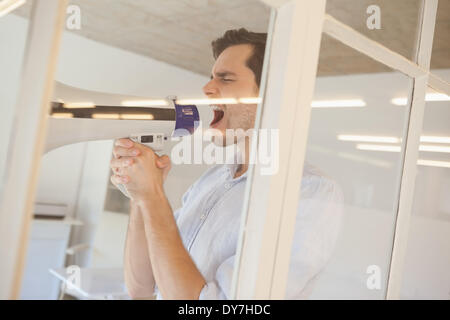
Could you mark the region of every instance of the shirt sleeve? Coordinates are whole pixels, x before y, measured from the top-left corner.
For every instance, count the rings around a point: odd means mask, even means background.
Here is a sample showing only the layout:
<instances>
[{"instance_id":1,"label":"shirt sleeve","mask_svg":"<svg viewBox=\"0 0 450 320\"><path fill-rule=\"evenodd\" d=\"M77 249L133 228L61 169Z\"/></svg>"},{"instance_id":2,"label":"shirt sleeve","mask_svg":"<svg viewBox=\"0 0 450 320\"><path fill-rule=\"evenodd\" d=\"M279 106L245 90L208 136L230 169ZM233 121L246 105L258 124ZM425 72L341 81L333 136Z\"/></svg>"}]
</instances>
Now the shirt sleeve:
<instances>
[{"instance_id":1,"label":"shirt sleeve","mask_svg":"<svg viewBox=\"0 0 450 320\"><path fill-rule=\"evenodd\" d=\"M235 254L225 260L218 268L214 280L207 282L202 289L199 296L199 300L225 300L229 299L232 278L233 274L234 262Z\"/></svg>"}]
</instances>

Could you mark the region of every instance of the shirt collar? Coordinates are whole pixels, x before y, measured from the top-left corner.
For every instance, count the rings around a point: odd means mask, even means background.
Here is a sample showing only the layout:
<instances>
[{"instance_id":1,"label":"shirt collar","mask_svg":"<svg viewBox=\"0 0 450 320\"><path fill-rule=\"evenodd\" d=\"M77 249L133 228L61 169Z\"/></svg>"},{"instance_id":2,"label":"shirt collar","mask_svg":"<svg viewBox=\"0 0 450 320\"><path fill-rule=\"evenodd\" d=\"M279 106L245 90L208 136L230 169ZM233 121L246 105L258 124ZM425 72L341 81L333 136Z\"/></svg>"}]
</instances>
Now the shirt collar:
<instances>
[{"instance_id":1,"label":"shirt collar","mask_svg":"<svg viewBox=\"0 0 450 320\"><path fill-rule=\"evenodd\" d=\"M247 177L248 170L243 174L237 178L234 178L234 174L235 174L239 166L243 161L242 160L242 152L237 148L238 150L234 153L232 157L229 157L227 163L225 164L225 168L226 168L229 174L231 180L238 181Z\"/></svg>"}]
</instances>

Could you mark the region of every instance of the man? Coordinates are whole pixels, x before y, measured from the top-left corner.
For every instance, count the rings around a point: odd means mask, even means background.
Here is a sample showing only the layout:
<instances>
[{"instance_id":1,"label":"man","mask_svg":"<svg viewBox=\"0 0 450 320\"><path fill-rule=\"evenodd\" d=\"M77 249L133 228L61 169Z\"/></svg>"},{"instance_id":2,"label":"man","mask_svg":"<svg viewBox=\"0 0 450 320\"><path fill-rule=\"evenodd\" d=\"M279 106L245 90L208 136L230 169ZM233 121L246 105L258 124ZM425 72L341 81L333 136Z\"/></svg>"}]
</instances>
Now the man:
<instances>
[{"instance_id":1,"label":"man","mask_svg":"<svg viewBox=\"0 0 450 320\"><path fill-rule=\"evenodd\" d=\"M157 298L172 299L225 299L229 297L236 250L248 163L248 147L243 150L245 162L241 164L216 166L209 170L192 185L182 198L182 207L173 213L163 190L163 183L170 168L170 159L166 156L158 157L151 149L126 139L116 140L111 167L114 173L111 179L114 184L125 183L132 199L124 262L126 285L131 298L148 298L157 293ZM336 238L341 212L340 208L341 194L337 185L310 167L305 166L301 190L302 199L299 204L286 299L306 298L311 289L313 281L328 260ZM215 60L210 81L202 88L208 98L238 98L258 96L266 39L266 34L249 32L244 29L227 31L223 36L212 43ZM215 116L210 126L225 135L225 129L240 129L247 130L253 128L257 104L213 105ZM237 142L224 139L223 145Z\"/></svg>"}]
</instances>

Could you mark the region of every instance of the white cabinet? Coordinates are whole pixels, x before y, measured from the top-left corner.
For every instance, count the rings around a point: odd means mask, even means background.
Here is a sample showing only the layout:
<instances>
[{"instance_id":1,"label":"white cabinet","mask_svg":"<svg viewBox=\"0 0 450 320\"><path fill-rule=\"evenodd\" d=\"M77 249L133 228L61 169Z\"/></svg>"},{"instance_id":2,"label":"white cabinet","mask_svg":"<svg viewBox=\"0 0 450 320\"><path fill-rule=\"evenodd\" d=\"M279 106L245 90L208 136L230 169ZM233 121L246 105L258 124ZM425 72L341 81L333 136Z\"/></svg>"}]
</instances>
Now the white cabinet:
<instances>
[{"instance_id":1,"label":"white cabinet","mask_svg":"<svg viewBox=\"0 0 450 320\"><path fill-rule=\"evenodd\" d=\"M81 224L77 221L68 219L60 220L34 219L32 224L30 240L28 246L24 276L22 282L21 299L57 299L59 292L59 282L49 271L50 268L64 268L66 250L72 226Z\"/></svg>"}]
</instances>

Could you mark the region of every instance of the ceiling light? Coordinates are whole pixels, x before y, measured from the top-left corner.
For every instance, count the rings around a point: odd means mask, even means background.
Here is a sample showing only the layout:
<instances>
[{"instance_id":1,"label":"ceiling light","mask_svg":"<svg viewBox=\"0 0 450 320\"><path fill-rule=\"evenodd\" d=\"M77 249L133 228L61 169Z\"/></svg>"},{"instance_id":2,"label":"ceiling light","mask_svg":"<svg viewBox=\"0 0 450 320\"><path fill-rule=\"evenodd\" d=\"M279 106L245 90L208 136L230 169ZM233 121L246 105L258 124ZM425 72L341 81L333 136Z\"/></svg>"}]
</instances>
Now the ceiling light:
<instances>
[{"instance_id":1,"label":"ceiling light","mask_svg":"<svg viewBox=\"0 0 450 320\"><path fill-rule=\"evenodd\" d=\"M396 152L400 152L401 150L401 146L383 145L362 144L361 144L357 144L356 147L357 149L362 150L377 151Z\"/></svg>"},{"instance_id":2,"label":"ceiling light","mask_svg":"<svg viewBox=\"0 0 450 320\"><path fill-rule=\"evenodd\" d=\"M366 106L366 102L360 99L353 99L351 100L322 100L312 101L311 106L311 107L316 108L320 108L339 107L362 107Z\"/></svg>"},{"instance_id":3,"label":"ceiling light","mask_svg":"<svg viewBox=\"0 0 450 320\"><path fill-rule=\"evenodd\" d=\"M450 96L440 93L427 93L425 97L425 101L429 101L433 102L438 101L450 101ZM398 97L400 98L395 98L391 100L391 104L392 103L395 105L401 106L405 106L408 102L408 99L404 97Z\"/></svg>"},{"instance_id":4,"label":"ceiling light","mask_svg":"<svg viewBox=\"0 0 450 320\"><path fill-rule=\"evenodd\" d=\"M125 106L135 106L133 107L142 106L142 107L149 106L167 106L168 104L167 100L159 99L155 99L151 100L126 100L121 102L122 105Z\"/></svg>"},{"instance_id":5,"label":"ceiling light","mask_svg":"<svg viewBox=\"0 0 450 320\"><path fill-rule=\"evenodd\" d=\"M446 168L450 168L450 162L442 161L429 160L419 159L417 162L418 165L427 166L442 167Z\"/></svg>"},{"instance_id":6,"label":"ceiling light","mask_svg":"<svg viewBox=\"0 0 450 320\"><path fill-rule=\"evenodd\" d=\"M403 106L407 104L407 98L393 98L391 101L392 104L400 106Z\"/></svg>"},{"instance_id":7,"label":"ceiling light","mask_svg":"<svg viewBox=\"0 0 450 320\"><path fill-rule=\"evenodd\" d=\"M441 143L450 143L450 137L440 136L421 136L420 138L420 142Z\"/></svg>"},{"instance_id":8,"label":"ceiling light","mask_svg":"<svg viewBox=\"0 0 450 320\"><path fill-rule=\"evenodd\" d=\"M53 113L50 115L54 118L73 118L73 113L65 113L59 112L61 113Z\"/></svg>"},{"instance_id":9,"label":"ceiling light","mask_svg":"<svg viewBox=\"0 0 450 320\"><path fill-rule=\"evenodd\" d=\"M64 103L63 107L68 108L95 108L95 104L92 102L72 102L70 103Z\"/></svg>"},{"instance_id":10,"label":"ceiling light","mask_svg":"<svg viewBox=\"0 0 450 320\"><path fill-rule=\"evenodd\" d=\"M120 117L121 119L128 120L153 120L154 118L153 114L121 114Z\"/></svg>"},{"instance_id":11,"label":"ceiling light","mask_svg":"<svg viewBox=\"0 0 450 320\"><path fill-rule=\"evenodd\" d=\"M115 114L101 113L94 113L93 115L92 113L92 118L97 119L118 119L120 118L119 114Z\"/></svg>"},{"instance_id":12,"label":"ceiling light","mask_svg":"<svg viewBox=\"0 0 450 320\"><path fill-rule=\"evenodd\" d=\"M450 101L450 96L446 95L447 94L437 93L427 93L426 96L425 100L428 101Z\"/></svg>"},{"instance_id":13,"label":"ceiling light","mask_svg":"<svg viewBox=\"0 0 450 320\"><path fill-rule=\"evenodd\" d=\"M337 139L343 141L353 141L368 142L389 143L400 143L401 139L396 137L378 136L374 136L354 135L339 135L338 134Z\"/></svg>"},{"instance_id":14,"label":"ceiling light","mask_svg":"<svg viewBox=\"0 0 450 320\"><path fill-rule=\"evenodd\" d=\"M0 1L0 17L1 17L16 9L24 4L25 4L26 0L2 0L4 1Z\"/></svg>"},{"instance_id":15,"label":"ceiling light","mask_svg":"<svg viewBox=\"0 0 450 320\"><path fill-rule=\"evenodd\" d=\"M239 101L240 102L244 104L257 104L261 102L262 100L262 98L258 97L251 97L247 98L240 98Z\"/></svg>"},{"instance_id":16,"label":"ceiling light","mask_svg":"<svg viewBox=\"0 0 450 320\"><path fill-rule=\"evenodd\" d=\"M176 100L176 103L182 105L205 105L224 104L237 104L238 102L236 99L232 98L212 98L210 99L182 99Z\"/></svg>"},{"instance_id":17,"label":"ceiling light","mask_svg":"<svg viewBox=\"0 0 450 320\"><path fill-rule=\"evenodd\" d=\"M419 147L419 151L437 152L450 153L450 147L446 146L425 145L420 145Z\"/></svg>"}]
</instances>

